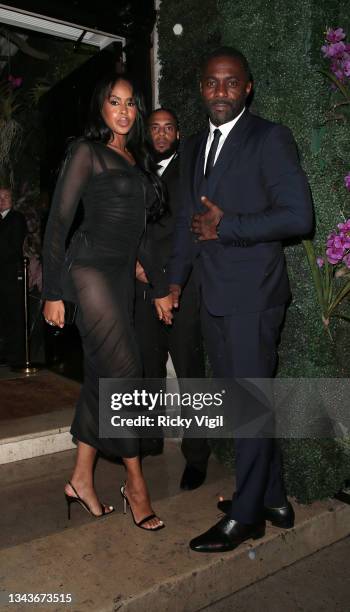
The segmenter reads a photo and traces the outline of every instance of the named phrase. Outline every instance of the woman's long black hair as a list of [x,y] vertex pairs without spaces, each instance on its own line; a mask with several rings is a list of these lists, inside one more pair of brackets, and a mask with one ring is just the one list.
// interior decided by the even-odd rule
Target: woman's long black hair
[[124,81],[130,84],[137,109],[136,119],[131,129],[126,138],[126,145],[128,149],[141,169],[146,173],[153,184],[155,189],[156,198],[148,210],[148,221],[157,221],[164,213],[168,211],[166,191],[164,185],[156,173],[154,164],[146,144],[145,124],[146,112],[143,96],[133,78],[129,74],[108,73],[97,83],[91,100],[89,118],[84,134],[87,139],[100,142],[107,144],[113,139],[113,132],[106,124],[102,115],[102,108],[105,101],[110,94],[115,84],[119,81]]

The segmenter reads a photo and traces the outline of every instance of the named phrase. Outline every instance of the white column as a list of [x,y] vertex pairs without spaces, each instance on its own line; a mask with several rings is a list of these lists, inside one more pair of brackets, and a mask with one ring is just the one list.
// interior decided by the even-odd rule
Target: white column
[[159,86],[160,68],[160,64],[158,56],[159,45],[158,30],[157,28],[158,24],[159,11],[161,3],[161,0],[155,0],[155,8],[157,12],[157,19],[154,28],[153,33],[152,68],[152,78],[153,108],[157,108],[159,105]]

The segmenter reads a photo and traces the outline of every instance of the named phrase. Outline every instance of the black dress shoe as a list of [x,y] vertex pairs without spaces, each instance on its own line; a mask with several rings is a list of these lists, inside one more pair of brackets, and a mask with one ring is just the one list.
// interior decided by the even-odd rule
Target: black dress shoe
[[[264,507],[263,516],[264,520],[271,522],[272,525],[280,528],[289,529],[294,526],[294,521],[295,517],[293,508],[290,502],[287,501],[286,505],[278,508]],[[226,514],[230,514],[232,501],[230,500],[223,500],[219,501],[217,505],[218,509]]]
[[288,500],[286,506],[274,508],[270,507],[264,507],[264,519],[271,522],[272,525],[280,528],[289,529],[294,527],[294,523],[295,517],[293,507]]
[[232,500],[228,499],[224,499],[226,500],[222,500],[217,503],[217,508],[222,512],[226,514],[229,514],[231,510]]
[[239,546],[243,542],[251,538],[258,539],[265,535],[265,522],[247,525],[225,517],[203,534],[191,540],[190,547],[194,552],[220,553],[232,550]]
[[206,471],[203,472],[192,466],[187,465],[183,473],[180,484],[180,488],[184,490],[193,490],[201,486],[205,480],[206,476]]

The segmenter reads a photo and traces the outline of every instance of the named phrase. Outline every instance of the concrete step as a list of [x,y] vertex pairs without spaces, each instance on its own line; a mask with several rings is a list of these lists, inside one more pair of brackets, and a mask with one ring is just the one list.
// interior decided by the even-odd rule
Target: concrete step
[[[25,412],[30,416],[23,416],[19,418],[0,419],[0,465],[73,449],[74,445],[69,432],[73,418],[75,401],[72,406],[58,410],[50,411],[40,414],[31,414],[30,401],[25,407]],[[43,368],[31,379],[44,380],[46,376],[55,377],[62,383],[62,388],[66,383],[70,387],[75,386],[79,389],[80,384],[63,376]],[[0,373],[0,382],[6,380],[27,379],[26,374],[17,373],[8,368],[1,368]],[[167,365],[168,378],[176,377],[170,356]]]
[[74,407],[66,409],[33,416],[23,417],[19,419],[2,420],[0,424],[0,465],[62,451],[74,448],[71,435],[69,432],[74,410]]
[[6,592],[72,594],[73,604],[38,605],[37,610],[83,612],[147,612],[196,612],[350,534],[350,507],[338,501],[330,500],[307,506],[296,505],[296,527],[286,532],[269,526],[264,538],[255,542],[248,542],[234,551],[221,555],[197,554],[189,550],[188,541],[212,525],[220,517],[215,505],[219,495],[230,496],[232,492],[232,475],[211,458],[206,484],[192,492],[180,492],[178,486],[184,463],[178,445],[169,439],[164,455],[145,458],[144,467],[155,510],[166,523],[166,528],[156,533],[149,533],[136,528],[129,515],[122,515],[117,483],[123,480],[124,472],[122,466],[100,461],[96,473],[96,486],[101,500],[117,505],[117,511],[109,517],[94,520],[78,506],[74,508],[71,524],[67,521],[62,490],[64,482],[69,476],[75,455],[70,451],[1,466],[0,477],[3,483],[2,526],[0,544],[2,548],[0,552],[2,610],[14,610],[13,605],[6,605]]
[[[75,450],[33,458],[0,466],[0,479],[3,499],[6,499],[6,505],[2,504],[0,539],[0,549],[17,545],[83,525],[89,525],[93,527],[96,522],[78,506],[72,506],[72,521],[67,521],[67,510],[63,490],[65,482],[70,478],[75,460]],[[166,454],[155,457],[146,457],[143,461],[144,469],[155,504],[160,500],[171,498],[180,494],[179,483],[184,466],[184,462],[178,441],[166,440]],[[99,458],[95,473],[95,485],[100,499],[115,506],[120,514],[122,506],[119,488],[125,477],[124,466]],[[207,479],[208,483],[214,483],[222,478],[223,474],[231,475],[212,459]],[[190,499],[185,495],[186,502]]]
[[[4,390],[5,398],[0,406],[0,465],[62,451],[74,448],[69,431],[73,416],[75,401],[79,393],[80,385],[76,382],[44,369],[39,370],[35,376],[27,377],[23,374],[14,372],[8,368],[0,370],[0,396]],[[55,391],[47,392],[48,381],[55,384]],[[36,383],[33,392],[33,385],[29,385],[27,394],[22,391],[26,388],[27,383]],[[19,385],[22,390],[20,395],[15,395]],[[9,393],[15,393],[14,401]]]

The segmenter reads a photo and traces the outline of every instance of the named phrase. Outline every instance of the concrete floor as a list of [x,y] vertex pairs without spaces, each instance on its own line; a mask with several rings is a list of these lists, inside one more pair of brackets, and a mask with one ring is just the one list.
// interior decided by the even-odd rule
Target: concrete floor
[[201,612],[260,612],[264,610],[271,612],[348,612],[350,608],[350,537],[332,545],[284,569],[269,577],[241,590],[233,595],[207,607],[201,609]]

